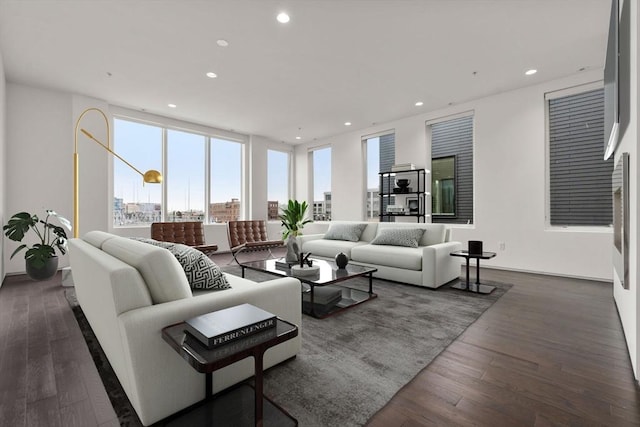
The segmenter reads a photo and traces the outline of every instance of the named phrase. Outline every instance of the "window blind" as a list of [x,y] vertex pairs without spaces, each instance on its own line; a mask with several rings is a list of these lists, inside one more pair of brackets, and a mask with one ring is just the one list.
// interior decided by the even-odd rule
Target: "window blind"
[[432,159],[451,156],[455,156],[455,187],[454,191],[455,197],[456,215],[452,217],[448,215],[433,215],[432,222],[449,223],[459,223],[464,224],[473,223],[473,116],[466,116],[432,124],[431,129],[432,142],[431,155]]
[[558,226],[609,226],[612,222],[612,209],[611,176],[613,169],[613,158],[603,161],[604,117],[604,89],[597,89],[590,91],[549,100],[548,110],[549,120],[550,224]]

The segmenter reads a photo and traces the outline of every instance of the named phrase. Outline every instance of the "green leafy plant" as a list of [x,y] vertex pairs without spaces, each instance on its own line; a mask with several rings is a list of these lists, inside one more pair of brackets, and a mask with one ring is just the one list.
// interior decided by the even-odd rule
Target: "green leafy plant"
[[20,212],[13,215],[9,220],[7,224],[3,226],[3,231],[8,238],[14,241],[21,242],[29,230],[33,230],[40,242],[36,243],[29,247],[26,243],[21,245],[12,253],[10,259],[23,249],[27,249],[25,256],[26,261],[36,268],[40,268],[44,267],[48,259],[54,257],[56,247],[64,256],[67,246],[67,236],[63,227],[51,223],[50,220],[56,217],[61,225],[71,230],[71,223],[65,218],[59,215],[54,211],[50,210],[46,210],[46,217],[43,221],[36,216],[26,212]]
[[304,219],[309,204],[305,200],[301,203],[296,200],[289,200],[288,203],[287,208],[281,208],[281,214],[278,218],[281,220],[281,224],[285,229],[283,233],[283,240],[290,236],[294,236],[295,237],[302,234],[302,230],[305,224],[313,222],[309,219]]

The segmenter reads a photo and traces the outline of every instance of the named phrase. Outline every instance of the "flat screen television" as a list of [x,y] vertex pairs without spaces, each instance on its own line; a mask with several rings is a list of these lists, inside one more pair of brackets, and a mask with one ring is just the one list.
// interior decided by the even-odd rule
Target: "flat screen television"
[[619,48],[619,0],[611,0],[611,10],[604,73],[605,108],[604,115],[604,160],[607,160],[613,153],[618,143],[619,123],[619,59],[620,55]]

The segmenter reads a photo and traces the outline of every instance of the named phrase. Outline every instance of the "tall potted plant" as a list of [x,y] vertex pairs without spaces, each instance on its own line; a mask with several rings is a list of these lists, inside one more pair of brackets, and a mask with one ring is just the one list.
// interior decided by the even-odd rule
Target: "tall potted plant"
[[305,219],[305,215],[308,208],[308,204],[305,200],[301,203],[296,200],[289,200],[286,208],[282,208],[279,218],[284,229],[282,238],[287,240],[287,248],[286,261],[294,263],[298,261],[299,250],[296,237],[302,234],[302,230],[306,224],[313,221],[309,219]]
[[50,278],[56,273],[58,265],[58,258],[56,254],[56,249],[62,254],[66,254],[67,236],[63,227],[50,223],[55,217],[61,225],[71,231],[71,223],[65,218],[59,215],[54,210],[46,210],[46,216],[44,220],[39,219],[37,215],[26,212],[15,213],[3,227],[4,234],[13,241],[21,242],[27,233],[32,230],[40,241],[32,245],[22,244],[12,253],[11,258],[24,249],[26,249],[25,258],[26,272],[33,280],[44,280]]

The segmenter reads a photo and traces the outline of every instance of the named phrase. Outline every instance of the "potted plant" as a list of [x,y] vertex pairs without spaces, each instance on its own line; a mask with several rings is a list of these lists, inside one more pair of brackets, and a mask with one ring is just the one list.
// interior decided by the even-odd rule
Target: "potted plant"
[[22,244],[13,252],[10,258],[14,257],[20,250],[26,249],[25,262],[27,274],[34,280],[43,280],[51,277],[57,272],[58,258],[55,251],[56,247],[63,256],[66,252],[67,236],[63,227],[51,223],[52,218],[56,218],[61,225],[71,230],[71,223],[65,218],[50,210],[46,210],[46,217],[43,221],[36,216],[26,212],[15,213],[3,227],[4,234],[11,240],[21,242],[29,230],[33,230],[40,242],[32,245]]
[[289,200],[286,208],[282,208],[279,217],[284,228],[283,235],[283,239],[287,239],[287,253],[285,258],[287,262],[297,262],[299,251],[296,237],[302,234],[302,230],[306,224],[313,221],[309,219],[305,219],[305,215],[308,208],[308,204],[305,200],[301,203],[296,200]]

